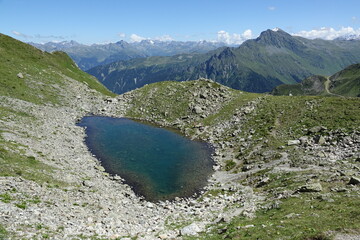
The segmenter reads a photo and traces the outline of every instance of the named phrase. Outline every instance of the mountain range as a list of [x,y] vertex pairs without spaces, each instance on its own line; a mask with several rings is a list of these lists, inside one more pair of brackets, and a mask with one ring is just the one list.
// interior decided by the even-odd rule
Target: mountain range
[[201,78],[208,78],[232,88],[252,92],[268,92],[280,84],[293,84],[313,75],[330,75],[349,65],[360,62],[360,40],[327,40],[317,39],[313,40],[291,35],[280,29],[263,31],[258,38],[246,41],[238,47],[224,47],[202,54],[182,54],[164,57],[153,57],[120,61],[96,67],[86,71],[98,78],[107,88],[116,93],[122,93],[155,82],[168,80],[183,81]]
[[204,53],[218,48],[224,46],[229,46],[225,43],[221,42],[199,41],[185,41],[187,42],[178,41],[143,40],[139,42],[127,42],[122,40],[115,43],[86,45],[73,41],[51,42],[42,44],[29,42],[31,43],[28,43],[44,51],[50,52],[57,51],[64,51],[73,59],[82,70],[87,70],[96,66],[110,63],[121,60],[127,60],[135,58],[142,58],[152,56],[169,56],[184,53]]

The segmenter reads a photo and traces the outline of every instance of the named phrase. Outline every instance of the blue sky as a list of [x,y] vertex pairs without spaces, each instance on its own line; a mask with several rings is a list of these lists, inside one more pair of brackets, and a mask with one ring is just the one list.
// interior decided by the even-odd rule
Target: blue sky
[[219,40],[231,43],[240,43],[249,38],[255,38],[264,30],[278,27],[290,33],[310,38],[319,37],[329,39],[347,33],[360,34],[360,0],[210,0],[76,0],[0,0],[0,32],[24,41],[42,42],[72,40],[87,44],[98,43],[115,42],[122,39],[128,41],[138,41],[142,39],[184,40]]

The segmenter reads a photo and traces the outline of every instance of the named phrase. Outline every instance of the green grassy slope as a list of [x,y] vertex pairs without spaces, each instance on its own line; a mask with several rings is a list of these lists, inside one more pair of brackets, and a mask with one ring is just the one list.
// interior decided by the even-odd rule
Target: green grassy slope
[[350,66],[339,72],[330,77],[330,90],[332,93],[344,96],[355,97],[360,97],[360,64],[356,64]]
[[[107,95],[114,95],[94,78],[80,70],[68,56],[62,52],[57,52],[51,53],[43,52],[29,45],[16,40],[6,35],[0,34],[0,75],[0,95],[5,96],[9,96],[23,100],[36,103],[43,103],[48,102],[59,103],[60,100],[56,86],[60,87],[63,85],[62,80],[65,77],[70,77],[86,84],[93,89]],[[17,73],[22,73],[25,78],[18,78]]]
[[295,96],[304,95],[326,95],[327,93],[325,89],[325,83],[327,79],[326,77],[320,76],[313,76],[303,80],[302,82],[294,84],[283,84],[278,86],[273,89],[272,94],[275,95],[291,95]]
[[335,95],[351,97],[360,97],[360,64],[351,65],[328,78],[329,92],[326,91],[326,85],[327,77],[321,76],[314,76],[304,79],[301,83],[295,84],[286,84],[280,85],[273,89],[272,94],[277,95]]

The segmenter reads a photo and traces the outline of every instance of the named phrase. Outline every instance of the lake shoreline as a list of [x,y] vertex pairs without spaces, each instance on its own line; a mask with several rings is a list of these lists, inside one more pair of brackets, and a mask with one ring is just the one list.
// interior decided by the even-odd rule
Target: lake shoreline
[[[40,197],[41,201],[37,204],[29,204],[26,209],[21,209],[15,206],[0,202],[0,211],[4,213],[3,223],[10,232],[14,231],[26,221],[32,227],[42,223],[54,237],[59,239],[75,237],[80,235],[87,236],[117,237],[136,236],[140,239],[153,239],[161,235],[165,235],[169,237],[178,237],[180,233],[180,228],[171,228],[172,224],[180,225],[184,227],[191,223],[195,223],[202,228],[217,221],[220,215],[235,202],[245,202],[254,204],[246,204],[238,210],[250,213],[255,211],[254,205],[259,199],[253,192],[251,188],[233,184],[232,189],[237,191],[228,198],[217,197],[183,198],[175,198],[175,201],[164,201],[157,203],[151,203],[135,195],[129,186],[118,176],[111,176],[105,172],[101,164],[88,150],[84,142],[85,130],[75,124],[83,117],[90,114],[113,117],[124,117],[129,101],[134,97],[132,92],[111,99],[103,97],[74,81],[66,79],[73,87],[71,92],[62,92],[69,99],[68,106],[42,106],[2,96],[2,104],[19,110],[24,109],[36,119],[32,122],[8,122],[9,127],[21,125],[22,131],[28,134],[4,134],[5,140],[17,142],[27,146],[26,155],[33,156],[40,161],[56,168],[53,174],[54,178],[66,183],[64,186],[52,187],[47,184],[41,184],[18,177],[0,177],[0,191],[5,192],[16,188],[18,193],[31,199]],[[217,170],[209,179],[208,183],[200,193],[202,194],[212,189],[228,189],[226,181],[228,173],[221,173]],[[31,227],[21,233],[24,238],[33,238],[38,236],[38,229]],[[221,156],[213,156],[216,163],[221,162]]]

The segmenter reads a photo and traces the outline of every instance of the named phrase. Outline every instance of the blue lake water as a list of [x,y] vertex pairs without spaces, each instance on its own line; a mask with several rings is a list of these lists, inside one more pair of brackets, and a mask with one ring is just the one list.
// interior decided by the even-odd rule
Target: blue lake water
[[142,196],[149,201],[168,200],[172,200],[176,197],[187,197],[191,196],[205,186],[208,178],[213,172],[212,168],[213,162],[211,157],[212,149],[208,144],[198,141],[193,141],[173,131],[167,129],[161,128],[124,118],[115,118],[95,116],[84,117],[78,125],[85,127],[87,136],[85,141],[89,149],[101,162],[106,171],[111,174],[116,174],[124,178],[126,183],[130,185],[137,194]]

